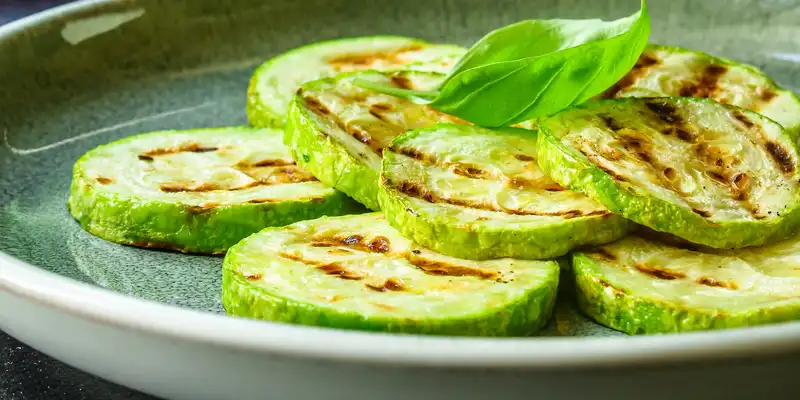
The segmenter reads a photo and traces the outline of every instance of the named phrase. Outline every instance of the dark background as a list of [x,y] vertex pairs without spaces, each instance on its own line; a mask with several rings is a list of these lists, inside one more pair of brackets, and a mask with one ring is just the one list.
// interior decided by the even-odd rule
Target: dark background
[[[145,396],[74,369],[34,350],[0,331],[0,400],[58,400],[62,399],[77,400],[85,399],[122,400],[153,400],[152,397]],[[50,7],[69,2],[64,0],[0,0],[0,25]]]

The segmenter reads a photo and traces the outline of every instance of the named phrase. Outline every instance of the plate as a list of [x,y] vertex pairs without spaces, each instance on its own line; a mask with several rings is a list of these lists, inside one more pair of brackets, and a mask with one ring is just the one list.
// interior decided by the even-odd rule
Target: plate
[[[368,34],[400,34],[469,45],[487,31],[523,18],[616,18],[634,12],[639,1],[591,0],[409,0],[405,1],[289,0],[220,2],[139,0],[117,1],[79,1],[0,27],[0,135],[0,328],[29,345],[67,363],[120,384],[166,398],[186,399],[327,398],[369,399],[486,398],[528,398],[534,393],[550,399],[592,396],[671,398],[762,396],[780,398],[800,364],[800,322],[714,332],[629,337],[593,324],[575,311],[569,286],[563,286],[555,317],[539,337],[511,339],[457,338],[378,334],[249,321],[225,316],[220,303],[221,257],[193,256],[114,245],[89,235],[69,216],[65,206],[73,162],[84,152],[102,143],[144,131],[244,124],[247,82],[254,67],[267,57],[312,41]],[[771,0],[652,1],[653,41],[691,47],[758,65],[786,87],[800,88],[800,1]]]

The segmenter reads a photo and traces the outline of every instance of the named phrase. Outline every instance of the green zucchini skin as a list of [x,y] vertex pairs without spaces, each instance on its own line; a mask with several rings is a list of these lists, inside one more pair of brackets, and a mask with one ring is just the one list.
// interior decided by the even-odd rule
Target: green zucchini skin
[[[472,276],[453,276],[446,273],[427,274],[410,263],[411,256],[461,265],[467,261],[442,256],[415,245],[391,228],[379,212],[340,217],[327,217],[298,223],[282,228],[269,228],[249,237],[230,249],[224,260],[222,301],[228,315],[260,320],[343,329],[398,333],[463,336],[527,336],[540,330],[552,315],[559,278],[559,267],[555,261],[496,260],[470,265],[480,269],[501,272],[501,276],[510,278],[503,281]],[[374,290],[367,286],[370,279],[381,281],[390,277],[402,282],[402,288]],[[356,238],[364,243],[379,237],[387,247],[380,250],[360,248],[348,238]],[[331,250],[313,242],[317,238],[332,235],[340,239]],[[333,266],[348,272],[320,271]],[[343,274],[364,274],[358,277],[340,278]]]
[[[489,130],[466,125],[438,124],[408,132],[395,139],[383,152],[383,164],[379,189],[380,206],[391,225],[405,236],[417,243],[441,253],[460,258],[479,260],[509,257],[520,259],[548,259],[562,256],[578,246],[604,244],[621,238],[631,231],[634,225],[620,216],[611,214],[605,207],[577,193],[545,187],[557,185],[542,175],[535,162],[537,132],[519,129]],[[493,204],[506,196],[513,199],[507,203],[543,202],[540,207],[523,206],[518,210],[486,210],[481,204]],[[460,169],[474,169],[473,174],[490,175],[473,179],[464,177]],[[451,191],[437,186],[442,179],[459,188]],[[411,195],[398,189],[407,186],[419,187],[418,193]],[[560,212],[566,216],[541,216],[535,212]],[[423,160],[428,158],[438,160],[427,166]],[[513,182],[526,186],[525,190],[513,186]],[[498,193],[495,185],[505,185]]]
[[[415,71],[401,71],[391,72],[364,71],[344,74],[307,83],[301,87],[290,106],[284,139],[298,165],[308,170],[318,179],[344,193],[374,211],[380,210],[378,199],[378,180],[383,146],[407,130],[443,122],[454,121],[453,117],[397,97],[376,93],[358,86],[354,82],[359,79],[388,84],[401,81],[420,90],[431,88],[443,79],[443,74]],[[377,104],[383,105],[381,117],[373,107]],[[308,101],[312,101],[318,107],[324,107],[324,112],[309,106]],[[360,140],[353,136],[352,129],[358,132]]]
[[[144,149],[163,148],[189,143],[203,147],[235,145],[237,139],[245,140],[249,151],[242,156],[266,156],[273,159],[290,162],[289,151],[283,146],[280,131],[237,127],[225,127],[180,131],[161,131],[132,136],[96,148],[86,153],[75,162],[67,207],[72,216],[87,232],[110,242],[138,247],[167,249],[187,253],[221,254],[238,241],[266,227],[286,225],[298,221],[321,216],[365,212],[363,207],[345,195],[311,178],[297,183],[285,183],[234,191],[228,199],[221,189],[198,193],[179,192],[171,193],[158,191],[158,181],[145,183],[139,178],[151,173],[158,173],[158,167],[149,172],[150,164],[161,161],[143,161],[136,158]],[[195,171],[221,167],[197,161]],[[292,169],[289,174],[304,174],[291,166],[285,166]],[[272,196],[274,190],[284,190],[283,194]],[[116,186],[118,182],[134,182],[135,186],[125,183]],[[188,151],[173,157],[182,157],[192,151]],[[186,174],[177,178],[192,178]],[[296,189],[297,196],[290,194]]]
[[720,102],[737,106],[762,114],[782,125],[795,141],[800,140],[800,98],[796,93],[782,88],[762,71],[754,66],[680,47],[650,44],[640,57],[639,61],[630,73],[598,98],[653,97],[681,96],[686,97],[708,97]]
[[[540,124],[538,159],[541,167],[552,179],[570,189],[583,193],[605,205],[613,212],[656,231],[669,233],[694,243],[714,248],[737,248],[775,243],[788,237],[797,230],[800,219],[800,189],[798,185],[798,151],[794,142],[777,123],[761,115],[737,107],[721,104],[709,99],[691,98],[629,98],[625,99],[593,101],[551,116]],[[592,131],[608,132],[600,120],[609,112],[622,115],[630,110],[633,116],[646,115],[646,104],[664,105],[682,112],[715,113],[724,116],[714,120],[727,124],[720,132],[736,132],[730,114],[766,131],[785,159],[788,173],[776,172],[778,167],[769,163],[744,171],[755,177],[762,191],[781,190],[782,199],[774,204],[759,210],[759,204],[755,204],[754,214],[759,212],[758,218],[746,216],[716,217],[717,210],[699,210],[654,194],[647,186],[642,186],[639,181],[630,182],[634,170],[650,173],[655,170],[639,159],[634,159],[636,166],[617,170],[613,175],[597,166],[598,160],[607,160],[592,152],[593,162],[585,153],[560,139],[569,131],[578,131],[575,116],[590,118],[598,129]],[[660,149],[654,149],[648,159],[661,159]],[[757,176],[769,173],[776,181],[767,182]],[[647,135],[661,135],[650,130],[640,134],[647,140]],[[698,121],[696,116],[690,118],[690,124]],[[758,154],[768,159],[762,148]],[[675,170],[683,165],[667,165]],[[585,138],[584,143],[591,143],[594,139]],[[711,217],[703,216],[703,212],[711,212]],[[714,202],[716,196],[705,196]],[[708,188],[717,188],[709,182]],[[740,166],[734,166],[731,172]]]
[[449,44],[438,44],[411,37],[383,35],[328,40],[309,44],[288,51],[266,61],[255,70],[248,87],[248,99],[246,109],[249,123],[256,127],[283,127],[287,122],[287,113],[294,91],[302,84],[306,82],[337,75],[341,73],[367,69],[384,70],[409,69],[423,71],[447,72],[466,51],[463,47]]
[[[754,250],[764,253],[771,252],[770,248],[752,248],[723,252],[707,249],[701,253],[632,236],[611,245],[572,254],[572,272],[576,285],[578,305],[582,312],[602,325],[632,335],[657,334],[738,328],[800,320],[800,298],[797,291],[800,286],[800,275],[787,264],[796,253],[800,237],[795,237],[771,247],[778,248],[794,247],[792,251],[782,255],[776,250],[773,257],[764,257],[755,263],[745,254]],[[794,293],[782,293],[784,298],[764,299],[764,294],[752,293],[752,300],[738,292],[751,289],[740,283],[738,287],[720,277],[710,278],[696,277],[705,274],[712,276],[726,267],[731,268],[746,262],[762,275],[757,279],[784,280],[782,287],[794,285]],[[615,264],[609,257],[625,258],[621,249],[630,253],[638,253],[640,259],[655,258],[660,251],[664,257],[685,259],[693,258],[708,260],[707,269],[695,271],[678,270],[670,272],[657,272],[656,276],[637,277],[637,282],[627,276],[638,274],[636,264],[629,259]],[[716,297],[715,302],[695,300],[691,295],[695,294],[707,298]],[[782,274],[769,268],[782,265],[786,271]],[[733,301],[750,304],[734,308]],[[681,286],[681,290],[667,288]],[[683,295],[672,295],[672,290]],[[641,284],[641,280],[653,282]],[[725,298],[727,291],[731,297]]]

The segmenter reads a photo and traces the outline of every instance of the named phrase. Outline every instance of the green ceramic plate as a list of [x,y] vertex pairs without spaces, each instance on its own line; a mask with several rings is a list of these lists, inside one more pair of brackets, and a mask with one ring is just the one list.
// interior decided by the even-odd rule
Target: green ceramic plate
[[[750,395],[765,398],[787,398],[779,391],[800,367],[800,326],[798,322],[759,328],[630,338],[591,322],[576,311],[570,286],[563,285],[554,317],[540,337],[517,339],[463,339],[365,333],[251,321],[224,316],[220,301],[222,258],[126,247],[101,240],[82,230],[65,208],[73,162],[95,146],[142,132],[244,124],[248,81],[254,69],[267,58],[313,41],[377,34],[401,35],[468,46],[488,30],[525,18],[616,18],[634,12],[639,0],[437,0],[373,1],[361,0],[255,1],[86,0],[0,28],[0,309],[0,328],[38,349],[100,376],[167,398],[206,399],[235,398],[328,398],[336,390],[341,398],[423,399],[432,398],[489,398],[502,388],[504,399],[528,398],[534,392],[550,398],[570,398],[614,392],[615,399],[669,393],[674,397]],[[759,66],[784,88],[800,89],[800,1],[650,0],[654,42],[693,48]],[[796,354],[792,359],[761,357],[745,366],[725,360],[712,368],[688,365],[673,369],[667,362],[778,354]],[[616,368],[632,364],[649,366],[620,372]],[[604,368],[601,372],[582,372],[589,366]]]

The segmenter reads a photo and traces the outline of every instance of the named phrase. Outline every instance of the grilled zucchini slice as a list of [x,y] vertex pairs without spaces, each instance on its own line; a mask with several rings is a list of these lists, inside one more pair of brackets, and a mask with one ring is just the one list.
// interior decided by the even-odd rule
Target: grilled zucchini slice
[[184,252],[223,253],[231,246],[245,237],[267,227],[284,225],[305,219],[365,211],[363,207],[345,195],[316,180],[311,174],[296,166],[282,140],[282,133],[277,130],[240,127],[226,127],[182,131],[174,130],[142,134],[122,139],[89,151],[76,162],[68,202],[69,211],[85,230],[108,241],[135,246],[171,249]]
[[552,313],[559,276],[559,267],[555,261],[530,261],[505,259],[477,262],[448,257],[423,248],[406,239],[389,225],[380,212],[338,217],[328,217],[296,223],[287,227],[266,229],[233,246],[224,259],[222,303],[228,314],[248,318],[336,328],[405,333],[475,336],[520,336],[534,333],[546,324]]
[[538,158],[541,167],[553,180],[570,189],[581,192],[605,205],[611,211],[657,231],[666,232],[695,243],[715,248],[734,248],[772,243],[786,238],[797,229],[800,204],[800,191],[797,147],[781,126],[765,117],[738,107],[721,104],[709,99],[687,98],[630,98],[590,102],[556,114],[542,123],[538,146]]
[[634,68],[622,79],[599,97],[603,98],[680,96],[685,97],[708,97],[720,102],[737,106],[762,114],[781,124],[797,142],[800,135],[800,99],[796,93],[783,89],[756,67],[682,48],[651,44],[643,52]]
[[577,246],[608,243],[624,236],[634,224],[612,213],[601,204],[581,194],[567,190],[553,181],[542,172],[536,161],[536,131],[513,128],[493,130],[458,124],[438,124],[403,134],[384,149],[379,192],[380,205],[392,226],[417,243],[447,255],[479,260],[503,257],[526,259],[541,259],[561,256]]
[[687,248],[654,240],[648,236],[630,236],[620,241],[581,253],[574,253],[572,272],[575,276],[579,307],[583,312],[603,325],[630,334],[645,334],[720,329],[769,324],[800,319],[800,241],[800,233],[788,239],[773,245],[734,250],[723,250]]
[[420,105],[398,97],[374,92],[357,85],[357,79],[417,90],[431,90],[444,78],[443,74],[414,71],[401,71],[389,72],[363,71],[344,74],[307,83],[300,88],[291,104],[285,134],[285,140],[298,164],[307,169],[321,181],[343,192],[373,210],[379,210],[377,195],[378,178],[383,150],[393,139],[408,130],[419,128],[442,122],[461,122],[460,120],[424,105]]
[[248,92],[247,114],[250,124],[257,127],[284,126],[286,122],[286,116],[292,96],[299,86],[306,82],[336,75],[340,73],[369,69],[384,70],[403,68],[426,71],[448,72],[466,51],[463,47],[446,44],[434,44],[419,39],[399,36],[368,36],[325,41],[303,46],[289,51],[267,61],[255,70],[250,82]]

